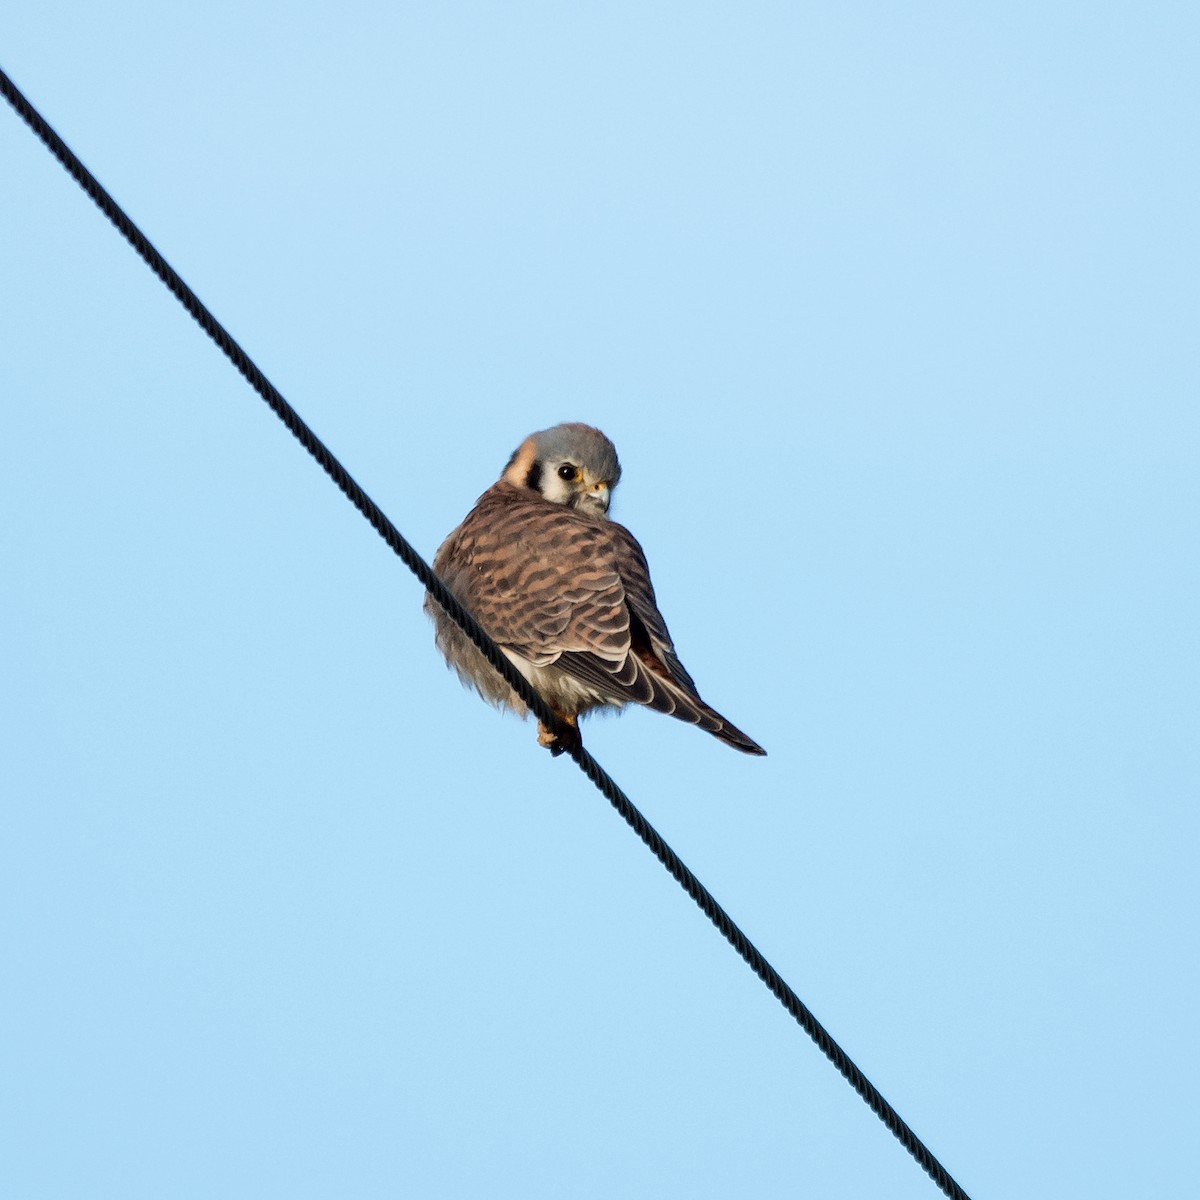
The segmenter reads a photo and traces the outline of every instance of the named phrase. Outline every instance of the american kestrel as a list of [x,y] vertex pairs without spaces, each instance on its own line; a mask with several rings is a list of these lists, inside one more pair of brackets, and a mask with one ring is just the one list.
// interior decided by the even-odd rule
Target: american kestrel
[[[514,452],[501,475],[438,550],[433,569],[578,739],[577,717],[593,709],[640,703],[698,726],[742,752],[763,756],[767,752],[703,701],[677,655],[657,603],[644,553],[629,530],[606,517],[621,472],[614,446],[602,432],[585,424],[568,423],[531,435]],[[427,593],[425,608],[435,621],[437,646],[463,682],[489,701],[526,716],[526,705]],[[537,740],[557,755],[565,748],[541,721]]]

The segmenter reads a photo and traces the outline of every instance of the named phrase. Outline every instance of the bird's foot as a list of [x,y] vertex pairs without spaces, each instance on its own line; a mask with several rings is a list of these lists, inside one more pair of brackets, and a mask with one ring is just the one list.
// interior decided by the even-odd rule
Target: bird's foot
[[576,718],[558,714],[560,719],[569,731],[561,735],[552,730],[539,720],[538,727],[538,744],[547,748],[555,758],[570,749],[581,745],[581,738],[578,730]]

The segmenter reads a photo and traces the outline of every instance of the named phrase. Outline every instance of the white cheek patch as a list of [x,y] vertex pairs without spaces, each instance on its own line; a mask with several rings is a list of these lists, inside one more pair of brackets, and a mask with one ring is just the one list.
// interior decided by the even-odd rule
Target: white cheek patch
[[571,488],[552,471],[543,475],[541,493],[545,499],[555,503],[566,504],[571,500]]

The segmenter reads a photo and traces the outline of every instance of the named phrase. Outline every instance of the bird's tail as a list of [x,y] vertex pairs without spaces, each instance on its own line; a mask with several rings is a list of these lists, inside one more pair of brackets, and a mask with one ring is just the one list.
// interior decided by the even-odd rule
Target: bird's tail
[[719,724],[719,728],[710,730],[719,740],[744,753],[759,756],[766,756],[766,750],[726,719],[714,710],[705,705],[705,709],[714,717]]
[[764,757],[767,751],[706,703],[696,693],[690,693],[653,675],[654,694],[647,702],[649,706],[683,721],[697,725],[728,745],[744,753]]

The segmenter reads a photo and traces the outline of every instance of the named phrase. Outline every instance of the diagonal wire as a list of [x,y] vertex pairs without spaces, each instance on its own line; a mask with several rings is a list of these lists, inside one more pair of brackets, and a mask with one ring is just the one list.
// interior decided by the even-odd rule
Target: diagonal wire
[[[409,543],[91,173],[1,68],[0,91],[10,104],[131,245],[346,496],[541,721],[559,734],[566,732],[561,721]],[[856,1091],[946,1195],[957,1200],[970,1200],[966,1193],[710,893],[588,751],[567,738],[565,750]]]

